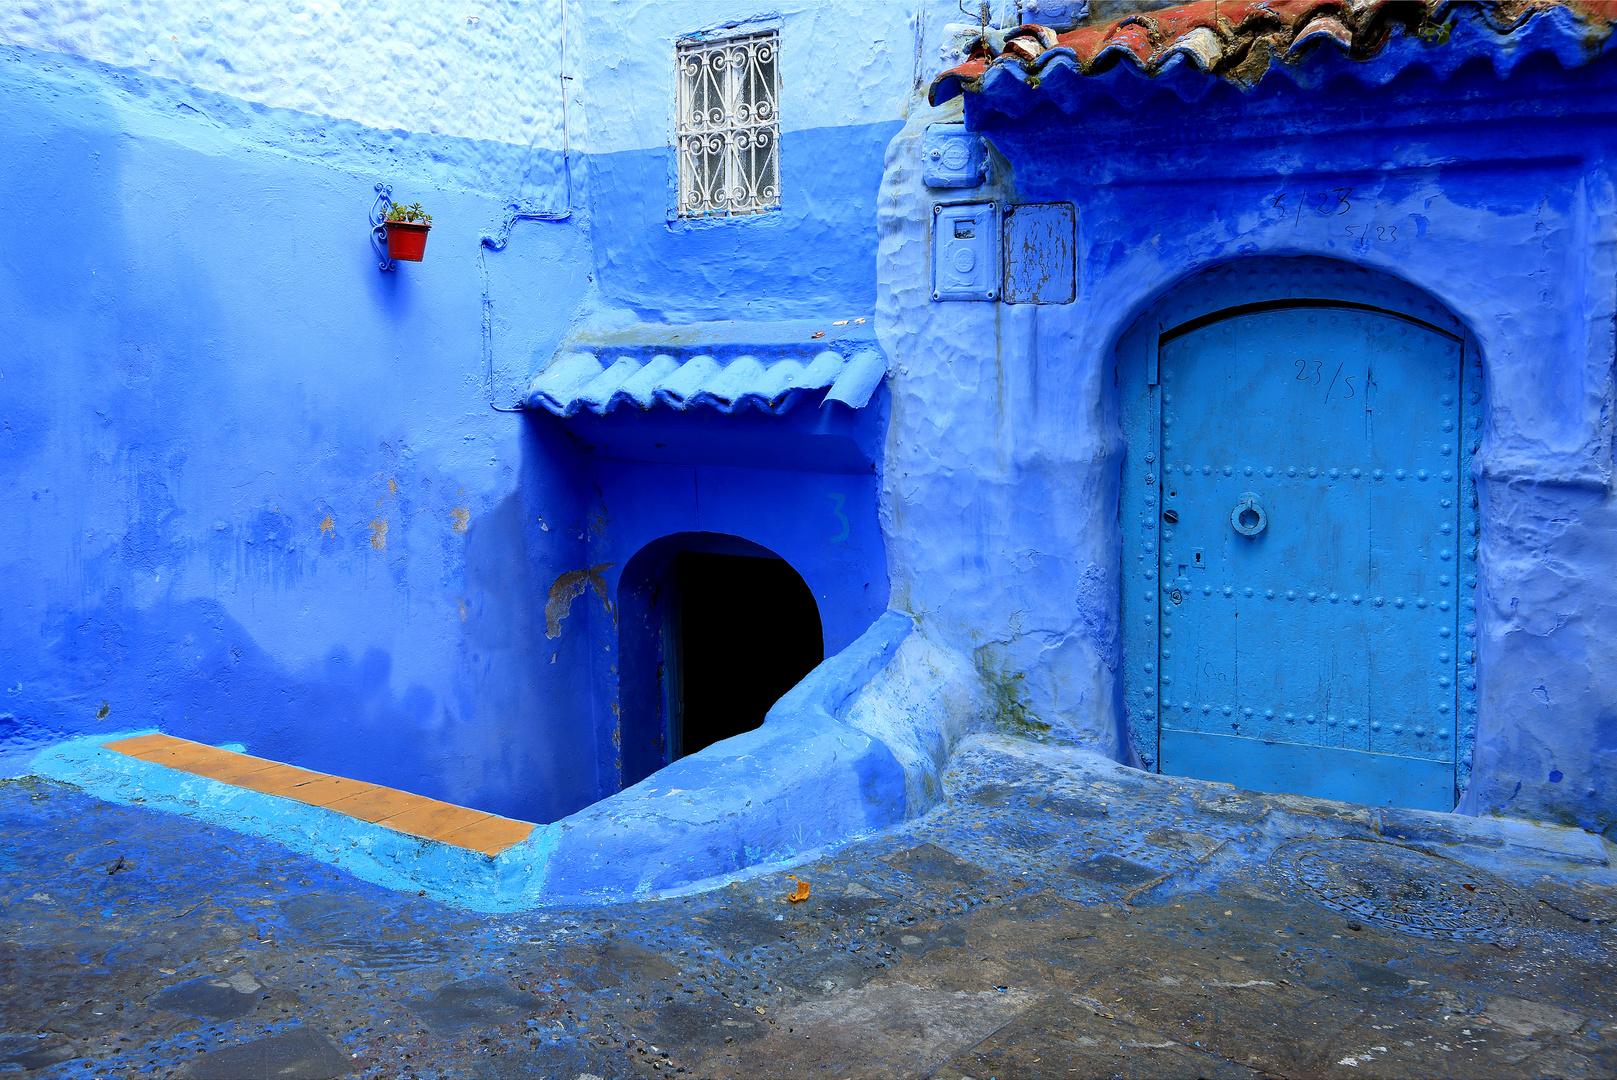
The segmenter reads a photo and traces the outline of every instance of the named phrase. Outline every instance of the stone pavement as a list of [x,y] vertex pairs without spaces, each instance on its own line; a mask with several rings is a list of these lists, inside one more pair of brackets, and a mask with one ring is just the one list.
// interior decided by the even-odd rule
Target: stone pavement
[[789,903],[794,881],[773,871],[713,891],[599,908],[477,916],[368,884],[274,845],[168,814],[101,803],[67,787],[36,780],[0,782],[0,1076],[319,1080],[336,1076],[505,1080],[643,1077],[991,1078],[1156,1077],[1609,1077],[1617,1075],[1617,979],[1613,978],[1617,884],[1603,841],[1580,833],[1353,806],[1141,774],[1076,751],[991,736],[967,741],[950,767],[945,804],[925,818],[794,867],[810,898]]

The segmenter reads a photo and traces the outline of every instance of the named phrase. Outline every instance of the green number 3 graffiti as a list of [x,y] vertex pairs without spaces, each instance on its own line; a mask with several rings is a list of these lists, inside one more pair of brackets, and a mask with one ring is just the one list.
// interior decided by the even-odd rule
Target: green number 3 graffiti
[[834,502],[833,513],[841,524],[841,529],[836,535],[830,538],[830,542],[834,543],[846,541],[850,533],[850,521],[844,512],[845,498],[843,494],[832,493],[827,496]]

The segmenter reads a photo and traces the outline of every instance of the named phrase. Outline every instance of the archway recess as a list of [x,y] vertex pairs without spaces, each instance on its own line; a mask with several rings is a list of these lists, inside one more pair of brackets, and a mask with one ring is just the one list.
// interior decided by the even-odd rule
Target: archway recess
[[738,537],[711,533],[681,533],[651,542],[629,561],[619,585],[619,737],[625,788],[670,762],[761,725],[771,705],[825,658],[820,609],[801,575],[774,552]]

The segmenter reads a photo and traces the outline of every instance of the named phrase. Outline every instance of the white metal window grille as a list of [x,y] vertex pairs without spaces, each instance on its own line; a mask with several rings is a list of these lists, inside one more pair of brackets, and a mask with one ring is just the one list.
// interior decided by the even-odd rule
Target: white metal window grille
[[716,40],[684,39],[676,44],[677,76],[676,150],[678,161],[678,216],[684,218],[756,214],[780,207],[778,99],[779,95],[778,30]]

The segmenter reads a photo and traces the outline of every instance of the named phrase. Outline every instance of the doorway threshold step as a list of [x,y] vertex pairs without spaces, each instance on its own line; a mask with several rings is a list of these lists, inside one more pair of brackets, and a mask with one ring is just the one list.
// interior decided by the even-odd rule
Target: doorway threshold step
[[103,748],[148,763],[252,791],[321,808],[417,837],[494,857],[528,838],[536,824],[507,818],[375,784],[317,772],[155,732],[104,743]]

